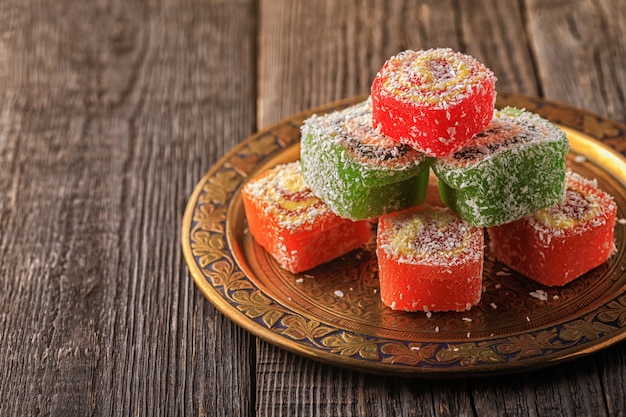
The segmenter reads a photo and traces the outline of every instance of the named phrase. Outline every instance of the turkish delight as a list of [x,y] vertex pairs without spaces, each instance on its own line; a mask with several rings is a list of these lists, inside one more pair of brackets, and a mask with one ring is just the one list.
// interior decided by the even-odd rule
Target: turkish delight
[[315,115],[306,120],[301,127],[302,136],[300,156],[304,180],[314,193],[329,205],[336,214],[354,220],[376,218],[382,214],[415,206],[423,202],[426,196],[431,160],[408,146],[401,144],[373,129],[371,119],[371,103],[367,100],[359,104],[322,116]]
[[473,57],[445,48],[417,51],[407,50],[387,60],[374,79],[371,88],[373,122],[375,126],[379,125],[382,132],[432,157],[439,157],[447,155],[459,149],[475,134],[490,122],[494,109],[496,93],[495,88],[496,78],[492,71]]
[[336,216],[325,203],[313,194],[311,190],[304,183],[299,162],[291,162],[271,169],[254,178],[244,185],[241,193],[249,230],[254,238],[278,263],[282,268],[294,273],[305,271],[349,252],[368,242],[372,237],[371,225],[366,221],[353,221]]
[[569,146],[565,133],[553,124],[533,113],[508,107],[494,112],[494,117],[487,127],[473,137],[466,146],[449,156],[438,159],[432,168],[439,179],[440,193],[443,202],[465,220],[474,225],[487,227],[507,223],[531,214],[541,209],[555,205],[563,200],[565,191],[565,159]]
[[383,304],[395,310],[412,311],[466,311],[479,302],[481,297],[484,245],[484,228],[473,227],[454,214],[449,208],[423,206],[385,215],[379,218],[377,237],[377,251],[379,274],[380,293]]
[[588,180],[576,173],[568,172],[566,179],[567,188],[565,198],[563,202],[511,223],[488,228],[489,248],[497,259],[512,269],[546,286],[561,286],[566,284],[605,262],[615,252],[614,229],[617,207],[612,197],[598,188],[595,181]]

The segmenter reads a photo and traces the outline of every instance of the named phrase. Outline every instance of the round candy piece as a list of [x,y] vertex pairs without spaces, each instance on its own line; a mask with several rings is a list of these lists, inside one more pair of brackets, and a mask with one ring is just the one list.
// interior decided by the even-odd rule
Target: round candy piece
[[489,123],[493,113],[496,94],[495,88],[496,78],[488,68],[471,56],[455,52],[450,49],[432,49],[423,51],[408,50],[388,59],[376,76],[371,87],[374,126],[379,125],[382,132],[430,156],[439,157],[447,155],[459,149],[475,134]]
[[414,311],[463,311],[468,310],[480,301],[482,290],[482,278],[484,235],[483,228],[474,227],[465,222],[447,208],[423,206],[385,215],[379,218],[377,237],[377,252],[381,301],[393,310]]
[[432,167],[439,180],[440,194],[443,202],[454,210],[463,219],[476,226],[493,226],[510,222],[562,201],[565,193],[565,157],[569,149],[567,138],[563,131],[538,115],[518,109],[508,107],[495,112],[493,120],[462,149],[449,156],[439,159]]
[[617,207],[612,197],[598,188],[596,182],[584,178],[578,174],[568,172],[566,179],[567,188],[564,202],[542,210],[534,214],[504,225],[488,228],[490,240],[490,249],[497,259],[513,269],[542,284],[549,286],[557,286],[564,285],[603,263],[615,252],[614,231]]
[[428,183],[431,160],[408,146],[401,144],[373,129],[371,121],[371,104],[368,100],[359,104],[325,115],[315,115],[305,121],[300,129],[302,134],[300,158],[305,182],[318,197],[327,203],[334,212],[340,216],[354,220],[375,218],[382,214],[403,209],[421,204],[425,199]]

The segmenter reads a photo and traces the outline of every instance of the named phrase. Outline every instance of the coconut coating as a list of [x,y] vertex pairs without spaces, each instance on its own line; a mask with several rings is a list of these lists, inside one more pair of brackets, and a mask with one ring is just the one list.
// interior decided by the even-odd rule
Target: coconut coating
[[372,127],[371,118],[371,101],[366,101],[339,111],[324,115],[315,115],[305,121],[300,129],[302,134],[300,156],[304,180],[314,193],[327,204],[337,215],[355,220],[375,218],[385,213],[419,205],[424,201],[428,185],[429,168],[432,161],[415,150],[388,137]]
[[380,126],[381,132],[427,155],[435,157],[446,156],[462,147],[470,138],[489,123],[493,113],[496,95],[495,87],[496,79],[492,71],[472,57],[449,49],[439,48],[422,51],[405,51],[388,59],[374,79],[371,89],[373,123]]
[[432,168],[439,179],[440,195],[444,203],[450,207],[461,217],[473,225],[486,227],[510,222],[562,201],[565,193],[565,159],[569,146],[565,133],[560,129],[534,113],[509,107],[495,112],[493,120],[462,149],[449,156],[439,159]]

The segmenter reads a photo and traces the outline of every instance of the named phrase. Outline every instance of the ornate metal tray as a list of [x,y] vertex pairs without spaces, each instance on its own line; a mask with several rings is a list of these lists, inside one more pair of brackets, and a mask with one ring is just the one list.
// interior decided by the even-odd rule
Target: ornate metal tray
[[570,168],[589,178],[597,178],[600,187],[614,196],[618,205],[618,222],[615,229],[617,254],[603,265],[561,288],[545,287],[509,270],[486,253],[483,296],[479,305],[464,313],[401,313],[386,308],[379,302],[375,247],[365,247],[306,273],[294,275],[283,270],[257,245],[247,231],[240,190],[250,177],[276,164],[299,159],[300,123],[313,113],[324,113],[360,101],[363,96],[331,104],[293,116],[247,139],[221,159],[201,180],[190,198],[182,223],[182,249],[190,272],[198,288],[227,317],[254,335],[287,350],[327,363],[368,372],[408,376],[452,376],[515,372],[554,364],[596,351],[626,338],[626,193],[626,126],[570,107],[535,98],[499,93],[497,106],[512,105],[538,113],[566,129],[571,146],[568,162]]

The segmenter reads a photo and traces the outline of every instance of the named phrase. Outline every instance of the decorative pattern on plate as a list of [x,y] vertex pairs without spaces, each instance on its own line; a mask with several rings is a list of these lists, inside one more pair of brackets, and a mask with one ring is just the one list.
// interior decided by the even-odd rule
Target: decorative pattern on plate
[[[373,245],[356,250],[334,261],[302,274],[292,274],[281,269],[254,241],[247,231],[239,190],[248,178],[276,164],[299,159],[299,124],[311,114],[332,111],[363,100],[357,97],[294,116],[247,139],[220,160],[199,183],[190,199],[182,224],[182,245],[185,258],[196,285],[221,312],[246,330],[282,348],[331,364],[369,372],[411,376],[441,376],[512,372],[545,366],[595,351],[626,338],[626,226],[623,221],[616,225],[615,235],[618,252],[608,262],[566,286],[558,288],[543,287],[507,269],[487,252],[485,260],[485,288],[481,302],[468,313],[406,313],[393,311],[382,306],[379,299],[375,252]],[[572,144],[572,152],[568,157],[569,167],[587,177],[597,178],[601,188],[612,194],[618,205],[618,219],[626,217],[626,160],[599,140],[623,153],[626,140],[626,126],[565,106],[527,97],[499,94],[497,106],[511,105],[533,111],[565,127]]]

